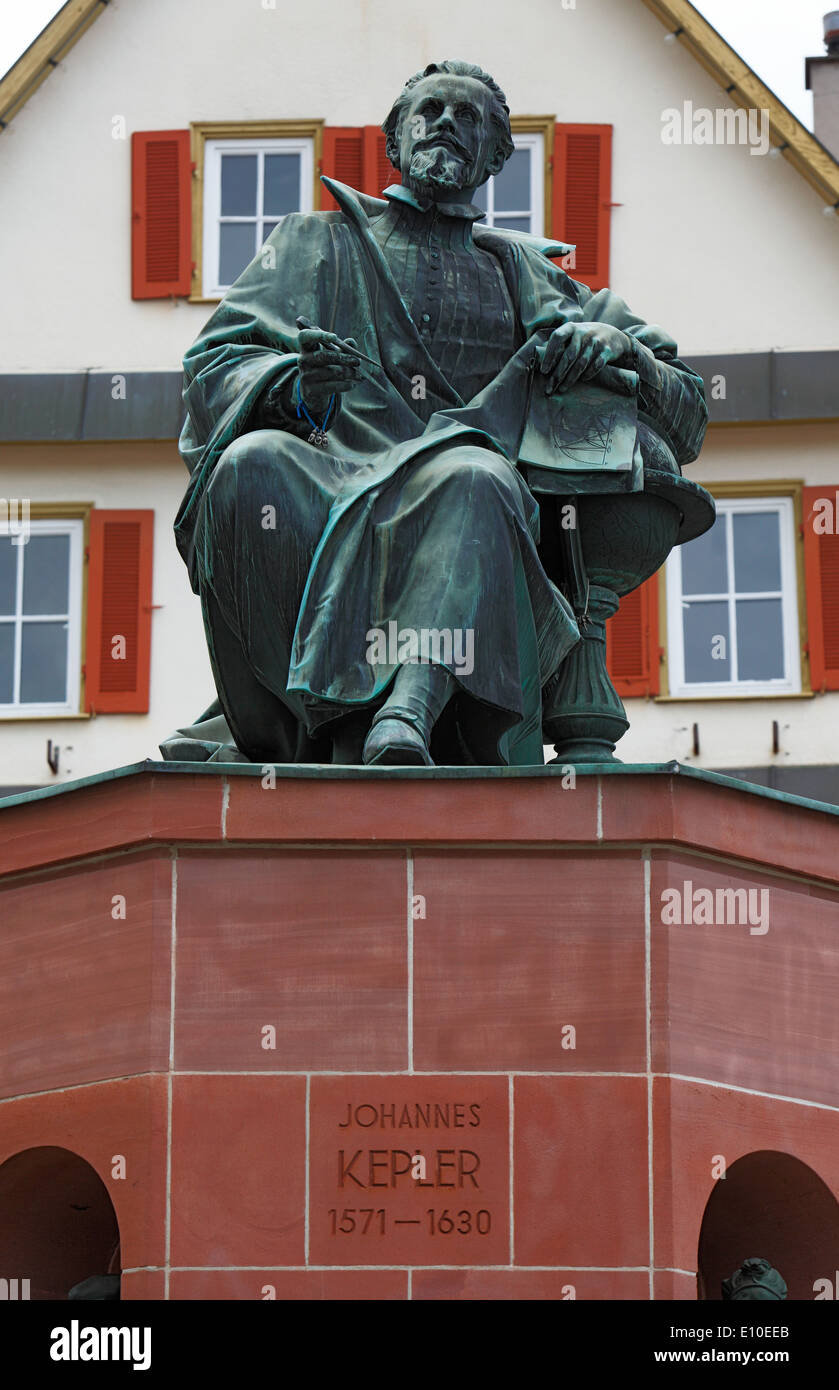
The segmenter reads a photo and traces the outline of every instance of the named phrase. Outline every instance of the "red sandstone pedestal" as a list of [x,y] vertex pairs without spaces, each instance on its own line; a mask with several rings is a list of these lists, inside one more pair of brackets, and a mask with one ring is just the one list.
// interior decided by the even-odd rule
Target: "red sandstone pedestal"
[[749,1255],[765,1256],[783,1272],[793,1299],[813,1299],[836,1274],[839,1186],[839,820],[834,810],[675,767],[568,770],[278,769],[275,783],[251,768],[145,764],[72,786],[10,799],[0,807],[0,1278],[30,1279],[31,1297],[59,1297],[85,1276],[121,1267],[123,1299],[250,1299],[694,1299],[719,1296],[719,1280]]

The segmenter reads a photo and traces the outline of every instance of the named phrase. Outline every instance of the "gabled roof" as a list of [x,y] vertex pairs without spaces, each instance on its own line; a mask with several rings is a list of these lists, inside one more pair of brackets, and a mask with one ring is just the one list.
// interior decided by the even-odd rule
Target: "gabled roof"
[[81,36],[107,6],[109,0],[68,0],[0,81],[0,129],[4,129],[38,87],[65,56]]
[[[839,162],[780,100],[688,0],[643,0],[644,3],[739,106],[769,111],[770,135],[784,156],[834,210],[839,212]],[[104,10],[110,0],[68,0],[0,82],[0,129],[4,129],[50,72],[61,62],[84,32]]]
[[805,127],[688,0],[644,0],[645,4],[737,104],[744,108],[767,110],[771,137],[783,155],[835,211],[839,212],[839,163],[825,146]]

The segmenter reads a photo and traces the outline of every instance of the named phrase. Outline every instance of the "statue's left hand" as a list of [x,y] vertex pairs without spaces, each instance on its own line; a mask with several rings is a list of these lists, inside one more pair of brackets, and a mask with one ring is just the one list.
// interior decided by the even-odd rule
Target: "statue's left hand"
[[539,370],[546,378],[546,393],[564,392],[579,380],[591,380],[606,366],[623,358],[632,350],[628,335],[611,325],[595,323],[567,323],[553,331],[546,345]]

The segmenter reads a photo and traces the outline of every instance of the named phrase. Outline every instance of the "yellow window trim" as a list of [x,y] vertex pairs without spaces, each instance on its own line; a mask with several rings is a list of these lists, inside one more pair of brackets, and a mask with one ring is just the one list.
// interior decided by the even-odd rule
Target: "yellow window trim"
[[319,211],[321,186],[319,177],[322,168],[324,120],[258,120],[238,122],[191,122],[192,204],[192,286],[189,303],[220,303],[220,297],[205,297],[202,292],[203,280],[202,245],[203,238],[205,142],[212,139],[303,138],[312,140],[314,158],[313,209]]
[[758,498],[789,497],[793,499],[795,552],[801,681],[802,690],[798,693],[760,696],[736,695],[712,696],[674,696],[670,694],[668,657],[666,640],[667,626],[666,586],[663,575],[664,566],[659,572],[661,579],[658,585],[659,609],[659,632],[665,640],[659,642],[664,654],[661,666],[661,680],[662,694],[653,698],[657,702],[667,702],[687,704],[705,701],[709,703],[727,700],[743,702],[749,699],[760,700],[775,700],[808,698],[813,695],[807,651],[808,637],[804,567],[803,522],[803,481],[782,479],[778,480],[757,480],[701,482],[702,486],[716,498],[754,497]]
[[543,191],[544,213],[544,226],[543,233],[545,237],[552,237],[553,159],[553,146],[556,117],[552,115],[540,116],[525,116],[511,116],[510,123],[513,134],[526,134],[537,133],[543,135],[544,159],[544,182]]

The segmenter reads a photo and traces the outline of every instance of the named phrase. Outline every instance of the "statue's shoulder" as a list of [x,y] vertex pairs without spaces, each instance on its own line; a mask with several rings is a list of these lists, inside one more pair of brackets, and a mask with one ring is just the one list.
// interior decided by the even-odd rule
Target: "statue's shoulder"
[[573,304],[582,304],[592,296],[588,287],[572,278],[563,263],[567,256],[572,260],[575,247],[569,243],[528,233],[508,231],[496,228],[476,228],[473,233],[477,245],[495,254],[508,269],[508,277],[517,287],[518,294],[538,299],[563,297]]
[[281,232],[285,238],[312,235],[316,236],[325,232],[331,226],[344,223],[346,219],[343,213],[339,211],[309,211],[305,212],[292,212],[285,214],[273,233]]
[[299,260],[303,264],[310,264],[312,257],[328,259],[333,253],[336,237],[340,237],[347,227],[347,218],[340,210],[292,212],[285,215],[271,233],[265,245],[273,248],[275,257],[287,263]]
[[520,286],[527,283],[555,294],[558,289],[574,300],[589,294],[588,290],[571,278],[566,269],[566,258],[570,257],[573,266],[574,246],[561,240],[543,237],[534,234],[494,228],[480,228],[476,226],[473,231],[476,245],[496,255],[502,262],[511,266],[511,272]]
[[575,249],[574,245],[556,239],[542,237],[534,234],[497,228],[484,228],[476,225],[473,232],[476,243],[486,249],[499,251],[513,249],[527,259],[535,259],[538,263],[544,259],[553,261],[571,254]]

